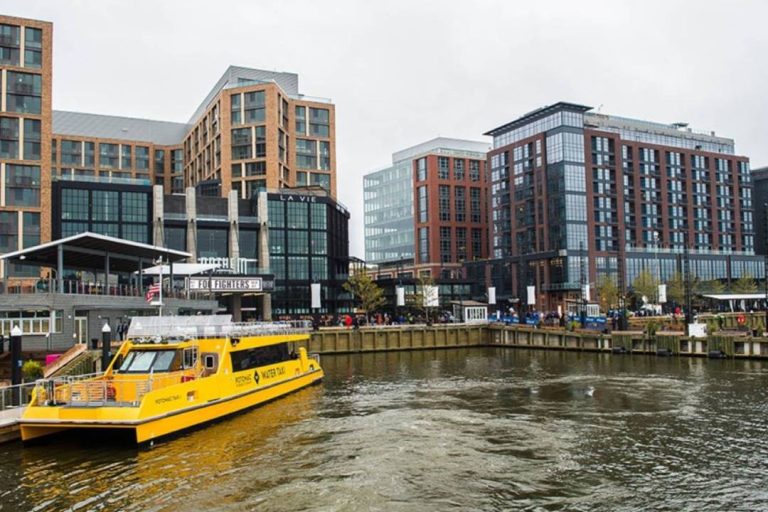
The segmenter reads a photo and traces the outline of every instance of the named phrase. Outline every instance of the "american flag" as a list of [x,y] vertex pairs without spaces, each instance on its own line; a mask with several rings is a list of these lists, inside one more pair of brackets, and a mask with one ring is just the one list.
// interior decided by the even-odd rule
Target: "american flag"
[[157,284],[154,284],[150,285],[146,293],[145,298],[147,302],[151,302],[154,296],[159,294],[160,290],[160,284],[155,283]]

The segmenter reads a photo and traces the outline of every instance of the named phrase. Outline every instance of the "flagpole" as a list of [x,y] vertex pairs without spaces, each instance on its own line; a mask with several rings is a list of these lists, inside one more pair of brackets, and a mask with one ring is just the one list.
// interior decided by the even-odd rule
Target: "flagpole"
[[158,312],[158,316],[162,316],[163,296],[163,286],[162,288],[163,282],[163,261],[161,256],[160,260],[159,273],[159,299]]

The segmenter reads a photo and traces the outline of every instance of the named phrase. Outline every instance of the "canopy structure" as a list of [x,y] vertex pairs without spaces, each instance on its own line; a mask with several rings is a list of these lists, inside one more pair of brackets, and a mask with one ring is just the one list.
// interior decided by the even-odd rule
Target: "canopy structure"
[[738,300],[742,311],[746,311],[748,308],[747,306],[749,301],[753,302],[765,300],[768,294],[764,293],[744,293],[742,294],[707,294],[702,296],[707,298],[719,301],[727,301],[731,311],[735,311]]
[[707,294],[703,297],[719,300],[759,300],[767,298],[765,293],[747,293],[745,294]]
[[[174,275],[182,277],[201,274],[220,268],[220,265],[216,264],[182,263],[173,264],[173,270]],[[157,265],[143,270],[144,275],[161,275],[168,276],[171,271],[170,265]]]
[[[0,260],[56,269],[56,278],[61,286],[64,267],[92,272],[104,272],[105,276],[112,272],[133,272],[137,270],[142,273],[145,265],[160,260],[169,263],[172,268],[176,262],[183,261],[191,257],[190,253],[150,245],[89,232],[75,235],[0,256]],[[6,263],[4,278],[7,278],[8,265]]]

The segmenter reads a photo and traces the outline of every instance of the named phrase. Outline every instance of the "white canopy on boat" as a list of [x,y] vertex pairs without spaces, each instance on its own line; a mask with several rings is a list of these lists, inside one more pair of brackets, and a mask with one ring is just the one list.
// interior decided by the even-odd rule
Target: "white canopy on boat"
[[[188,276],[206,273],[206,272],[220,268],[219,264],[182,263],[177,263],[173,265],[173,272],[174,276]],[[161,267],[163,276],[170,276],[170,265],[157,265],[152,267],[147,268],[143,270],[144,275],[159,275]],[[139,274],[136,270],[135,274]]]

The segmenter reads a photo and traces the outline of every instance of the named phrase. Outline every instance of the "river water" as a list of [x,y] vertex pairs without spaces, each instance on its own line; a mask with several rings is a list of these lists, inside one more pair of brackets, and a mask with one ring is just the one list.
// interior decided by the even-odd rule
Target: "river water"
[[572,510],[768,510],[768,363],[500,349],[455,349],[451,350],[324,356],[322,361],[327,376],[323,383],[224,421],[140,449],[80,438],[24,448],[18,443],[0,445],[0,511],[55,510],[194,511],[198,510],[321,511]]

